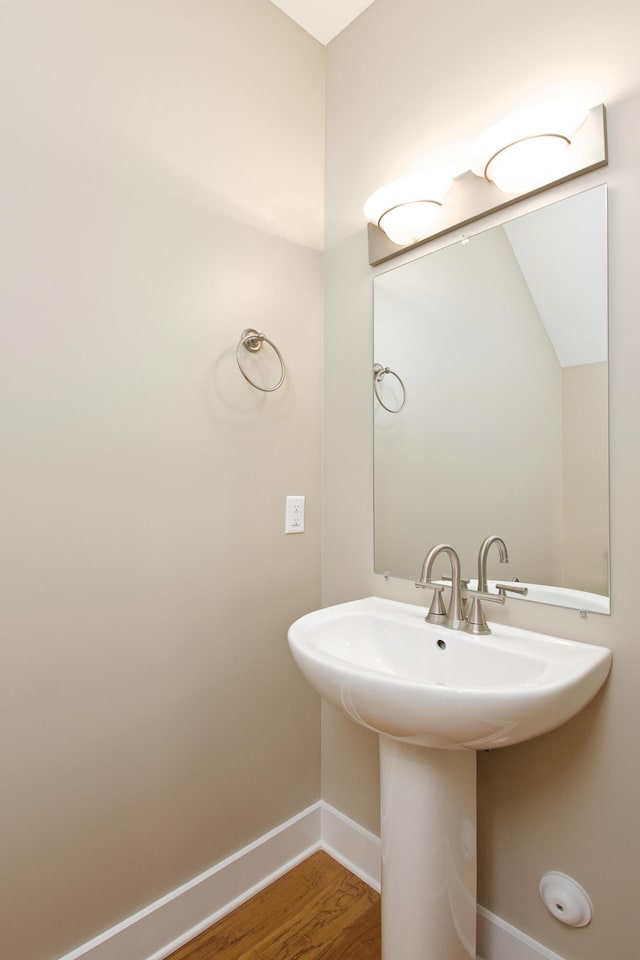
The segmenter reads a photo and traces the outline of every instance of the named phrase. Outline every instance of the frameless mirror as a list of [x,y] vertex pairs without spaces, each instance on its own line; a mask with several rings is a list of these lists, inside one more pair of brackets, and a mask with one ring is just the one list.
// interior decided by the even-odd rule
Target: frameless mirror
[[[488,583],[515,580],[528,587],[527,599],[605,613],[609,612],[608,396],[606,186],[599,186],[542,208],[378,275],[374,280],[374,361],[381,366],[374,395],[375,571],[414,580],[427,549],[437,542],[452,542],[461,556],[464,577],[474,581],[480,542],[496,533],[507,543],[511,563],[501,566],[497,550],[489,553]],[[449,574],[444,562],[438,575]]]

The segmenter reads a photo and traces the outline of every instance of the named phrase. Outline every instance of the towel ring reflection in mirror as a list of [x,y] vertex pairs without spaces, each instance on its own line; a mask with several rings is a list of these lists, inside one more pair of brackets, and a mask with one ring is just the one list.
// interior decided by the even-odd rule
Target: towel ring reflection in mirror
[[[406,389],[404,384],[399,375],[388,367],[383,367],[380,363],[375,363],[373,368],[374,380],[374,390],[376,398],[382,407],[388,412],[394,414],[400,413],[404,407],[406,402]],[[402,391],[402,400],[399,406],[395,408],[389,407],[382,399],[379,392],[378,387],[382,382],[386,375],[392,375],[398,382]]]
[[[276,390],[283,384],[285,377],[285,366],[283,358],[279,350],[273,342],[263,334],[252,328],[246,328],[242,333],[236,351],[236,358],[241,374],[250,385],[263,392],[272,392]],[[262,386],[254,382],[248,375],[243,368],[241,361],[242,351],[243,349],[251,353],[255,353],[262,349],[263,343],[266,343],[274,352],[280,364],[280,376],[277,382],[271,386]]]

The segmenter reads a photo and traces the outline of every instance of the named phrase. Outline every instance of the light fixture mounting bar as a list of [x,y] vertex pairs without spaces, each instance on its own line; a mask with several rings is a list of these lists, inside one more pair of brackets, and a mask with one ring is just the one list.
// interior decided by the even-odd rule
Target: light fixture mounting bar
[[372,223],[368,224],[369,263],[374,266],[499,210],[507,207],[527,197],[533,196],[556,185],[570,180],[583,174],[607,165],[608,159],[606,129],[606,113],[604,105],[600,104],[590,110],[584,122],[572,137],[571,145],[567,152],[566,162],[553,179],[535,189],[516,195],[509,195],[502,192],[492,183],[467,171],[454,179],[444,204],[433,222],[433,232],[418,242],[403,246],[393,243],[381,229]]

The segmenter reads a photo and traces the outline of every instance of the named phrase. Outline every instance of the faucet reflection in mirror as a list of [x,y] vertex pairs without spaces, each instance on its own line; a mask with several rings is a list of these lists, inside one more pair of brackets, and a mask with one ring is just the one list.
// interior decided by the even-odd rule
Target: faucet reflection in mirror
[[496,535],[491,535],[484,540],[480,548],[478,560],[478,580],[477,589],[483,592],[487,592],[487,560],[490,547],[495,543],[499,552],[500,563],[505,564],[509,564],[509,558],[508,551],[503,539]]
[[604,106],[588,107],[593,101],[585,100],[593,91],[574,87],[568,91],[555,91],[511,114],[488,128],[474,143],[468,162],[470,169],[462,172],[460,168],[448,171],[432,168],[386,185],[370,196],[363,207],[368,222],[369,262],[374,265],[526,197],[607,164],[607,150]]

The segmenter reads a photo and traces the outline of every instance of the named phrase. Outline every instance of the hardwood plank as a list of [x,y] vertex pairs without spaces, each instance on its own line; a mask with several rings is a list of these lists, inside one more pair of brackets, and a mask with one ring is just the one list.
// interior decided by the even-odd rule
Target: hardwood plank
[[275,960],[355,960],[380,960],[379,941],[379,895],[325,853],[319,851],[173,954],[168,960]]
[[249,943],[259,953],[258,947],[266,937],[271,937],[276,927],[294,922],[299,913],[340,879],[342,868],[323,853],[319,852],[288,873],[233,913],[216,924],[213,929],[214,956],[223,956],[225,960],[245,960],[244,954]]
[[343,933],[338,939],[326,944],[314,960],[381,960],[381,920],[379,896],[377,900],[368,907]]
[[274,926],[255,947],[262,960],[296,960],[302,956],[307,960],[314,960],[324,949],[327,943],[342,938],[350,925],[370,906],[375,893],[356,877],[345,870],[338,883],[318,890],[302,904],[296,914],[285,921]]

